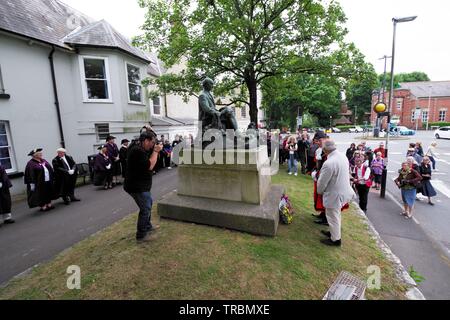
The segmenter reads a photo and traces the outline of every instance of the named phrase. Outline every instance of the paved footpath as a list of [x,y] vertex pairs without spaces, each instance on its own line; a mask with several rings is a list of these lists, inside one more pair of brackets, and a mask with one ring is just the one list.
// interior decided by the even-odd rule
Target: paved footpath
[[409,220],[400,215],[401,207],[398,194],[387,194],[385,199],[381,199],[378,192],[371,190],[369,196],[367,216],[375,227],[381,237],[388,245],[391,249],[400,259],[404,267],[408,270],[411,267],[426,279],[418,286],[424,295],[426,299],[450,300],[450,261],[441,245],[427,234],[417,220]]
[[[59,253],[100,230],[105,228],[126,216],[137,211],[137,206],[129,195],[125,193],[122,186],[118,186],[111,190],[105,191],[91,185],[87,185],[76,189],[76,195],[83,201],[73,203],[66,207],[60,199],[54,202],[56,209],[48,212],[40,212],[35,209],[29,209],[25,201],[13,203],[13,213],[16,224],[6,225],[0,227],[0,284],[3,284],[15,276],[35,265],[49,260]],[[177,170],[164,170],[153,177],[152,195],[154,200],[158,200],[162,196],[176,188],[177,182]]]

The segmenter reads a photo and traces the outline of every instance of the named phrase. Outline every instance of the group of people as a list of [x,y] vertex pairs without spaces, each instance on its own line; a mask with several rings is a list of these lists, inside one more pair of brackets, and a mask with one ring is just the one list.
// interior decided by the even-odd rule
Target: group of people
[[433,206],[434,204],[431,199],[431,198],[436,196],[437,194],[431,182],[432,172],[437,170],[436,167],[436,159],[437,159],[435,150],[437,146],[437,142],[432,142],[426,152],[424,153],[421,142],[417,142],[416,144],[411,143],[406,154],[406,161],[402,162],[402,166],[399,171],[399,175],[395,180],[396,185],[401,189],[402,198],[404,206],[404,210],[400,213],[406,218],[411,219],[414,206],[416,200],[420,200],[416,195],[420,193],[428,199],[428,204]]
[[[72,157],[68,155],[64,148],[60,148],[56,150],[56,155],[50,163],[43,158],[43,148],[38,148],[29,152],[28,156],[31,157],[26,166],[24,176],[24,182],[27,187],[27,201],[30,208],[40,207],[40,211],[48,211],[54,209],[52,201],[61,198],[67,206],[72,202],[81,201],[74,194],[78,171],[76,164]],[[4,224],[11,224],[15,222],[12,217],[11,208],[12,204],[10,190],[12,186],[4,167],[0,164],[0,213],[2,216]]]
[[[426,152],[424,152],[421,141],[410,144],[406,154],[406,158],[395,182],[401,190],[404,207],[402,214],[407,218],[412,218],[412,211],[416,200],[418,200],[417,193],[421,193],[428,198],[429,205],[434,205],[431,198],[437,195],[430,181],[433,170],[436,170],[436,142],[431,143]],[[349,161],[352,180],[355,190],[358,194],[360,207],[365,213],[367,209],[368,194],[371,186],[377,190],[380,190],[383,170],[386,165],[384,158],[386,157],[386,150],[382,141],[378,148],[373,151],[366,146],[365,142],[362,142],[357,147],[354,143],[347,150],[346,154]]]
[[[27,163],[24,174],[24,181],[26,185],[28,208],[37,208],[41,211],[49,211],[55,208],[52,202],[61,197],[65,205],[82,200],[75,196],[75,188],[79,172],[75,161],[64,148],[57,148],[55,157],[50,162],[44,159],[42,148],[36,148],[28,153],[31,158]],[[107,190],[123,183],[127,176],[128,165],[129,147],[135,144],[140,145],[139,139],[132,142],[127,139],[122,139],[120,149],[115,142],[116,137],[111,135],[106,138],[106,143],[100,146],[92,164],[93,174],[93,184]],[[15,223],[11,211],[12,203],[10,191],[12,184],[4,168],[0,163],[0,219],[0,223],[7,224]],[[161,149],[158,153],[155,163],[151,170],[152,175],[162,168],[170,169],[174,165],[172,161],[172,152],[174,147],[183,141],[182,136],[177,135],[172,143],[161,134],[161,141],[154,137],[154,145],[161,145]]]

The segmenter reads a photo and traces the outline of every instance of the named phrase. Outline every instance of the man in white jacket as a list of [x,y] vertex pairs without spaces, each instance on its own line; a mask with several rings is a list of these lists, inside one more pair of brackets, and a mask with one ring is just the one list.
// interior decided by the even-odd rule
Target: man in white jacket
[[356,196],[350,184],[349,162],[346,156],[338,151],[333,140],[328,140],[324,142],[323,149],[327,156],[327,160],[324,164],[317,185],[317,193],[323,195],[323,203],[326,210],[326,215],[330,228],[330,232],[321,232],[330,238],[320,241],[326,245],[335,246],[341,246],[341,208]]

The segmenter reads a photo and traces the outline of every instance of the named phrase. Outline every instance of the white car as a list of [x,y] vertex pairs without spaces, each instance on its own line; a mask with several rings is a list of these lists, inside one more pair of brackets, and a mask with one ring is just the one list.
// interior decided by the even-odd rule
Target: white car
[[446,139],[450,139],[450,127],[441,127],[434,132],[434,137],[435,135],[436,139],[440,139],[444,138]]
[[357,126],[356,127],[350,128],[349,127],[349,132],[352,133],[360,133],[364,131],[361,127]]

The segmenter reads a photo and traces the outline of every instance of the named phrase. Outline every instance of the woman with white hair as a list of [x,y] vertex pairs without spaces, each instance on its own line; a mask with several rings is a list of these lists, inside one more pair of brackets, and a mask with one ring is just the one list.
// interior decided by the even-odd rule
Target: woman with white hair
[[433,170],[437,170],[436,167],[436,159],[438,159],[438,157],[436,155],[436,151],[437,143],[434,141],[433,141],[428,148],[426,153],[425,155],[429,157],[430,161],[431,161]]
[[404,206],[404,210],[401,214],[410,219],[412,218],[412,211],[415,203],[417,191],[416,189],[422,178],[418,172],[412,168],[408,162],[402,162],[402,168],[399,172],[399,175],[394,181],[401,190],[402,198]]

